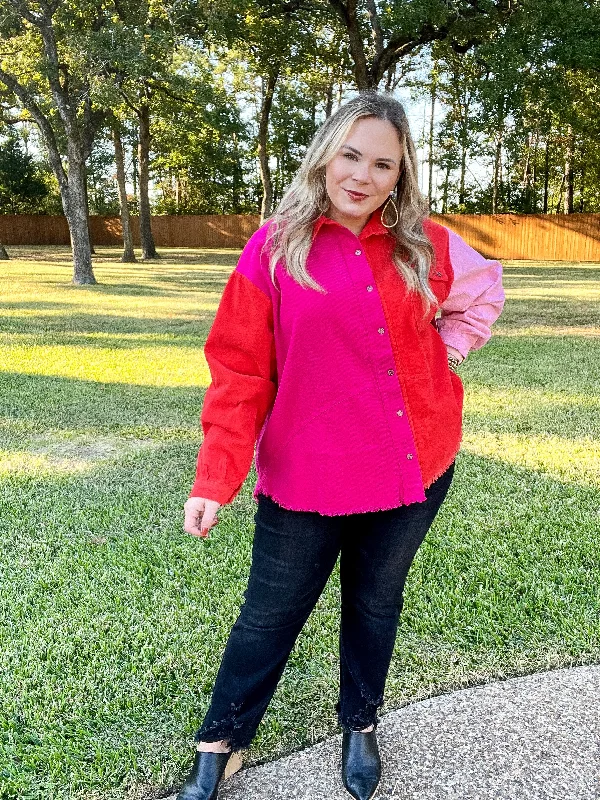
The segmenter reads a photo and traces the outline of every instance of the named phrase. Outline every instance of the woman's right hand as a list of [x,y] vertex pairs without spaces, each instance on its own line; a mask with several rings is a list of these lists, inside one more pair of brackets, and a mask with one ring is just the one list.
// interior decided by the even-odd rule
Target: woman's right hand
[[215,501],[199,497],[190,497],[184,505],[185,520],[184,518],[184,530],[188,533],[195,536],[203,538],[208,538],[210,529],[218,522],[216,514],[221,504]]

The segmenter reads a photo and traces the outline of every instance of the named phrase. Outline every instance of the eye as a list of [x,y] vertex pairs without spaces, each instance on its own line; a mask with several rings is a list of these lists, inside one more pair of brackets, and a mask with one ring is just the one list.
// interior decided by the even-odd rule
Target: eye
[[385,162],[382,162],[377,165],[377,166],[384,169],[388,170],[391,168],[389,164]]
[[358,159],[357,155],[351,152],[347,151],[343,153],[344,157],[351,160],[356,160]]

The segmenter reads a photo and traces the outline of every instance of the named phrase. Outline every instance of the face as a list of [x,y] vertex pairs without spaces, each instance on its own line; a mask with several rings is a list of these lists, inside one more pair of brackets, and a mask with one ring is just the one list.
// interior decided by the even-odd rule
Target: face
[[402,150],[396,128],[388,121],[366,116],[355,121],[337,153],[325,167],[326,189],[331,204],[326,214],[358,235],[373,212],[383,204],[398,181],[401,166]]

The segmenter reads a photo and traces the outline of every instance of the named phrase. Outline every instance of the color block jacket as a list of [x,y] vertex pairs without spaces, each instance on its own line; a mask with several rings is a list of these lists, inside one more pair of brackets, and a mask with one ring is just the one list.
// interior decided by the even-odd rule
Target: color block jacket
[[268,223],[251,236],[226,286],[204,349],[212,380],[205,396],[201,417],[204,438],[198,457],[196,478],[190,494],[229,504],[248,475],[254,454],[258,479],[253,495],[266,494],[285,508],[338,515],[386,509],[425,500],[424,490],[450,466],[460,448],[463,392],[461,379],[448,369],[446,344],[464,355],[484,345],[504,303],[500,263],[483,258],[452,231],[428,219],[424,229],[433,246],[435,256],[429,283],[438,300],[441,315],[437,320],[435,307],[424,317],[421,296],[408,292],[391,259],[394,242],[376,210],[359,236],[324,216],[317,221],[306,268],[328,294],[301,287],[278,263],[275,286],[270,279],[265,241]]

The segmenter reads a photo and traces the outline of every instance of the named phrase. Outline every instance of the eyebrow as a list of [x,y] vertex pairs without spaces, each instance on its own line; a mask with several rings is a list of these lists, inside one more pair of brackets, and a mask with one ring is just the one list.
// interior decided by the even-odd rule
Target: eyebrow
[[[350,145],[344,144],[342,147],[353,152],[354,153],[361,156],[364,155],[360,151]],[[381,157],[375,160],[378,161],[389,162],[393,164],[398,164],[394,159]]]

